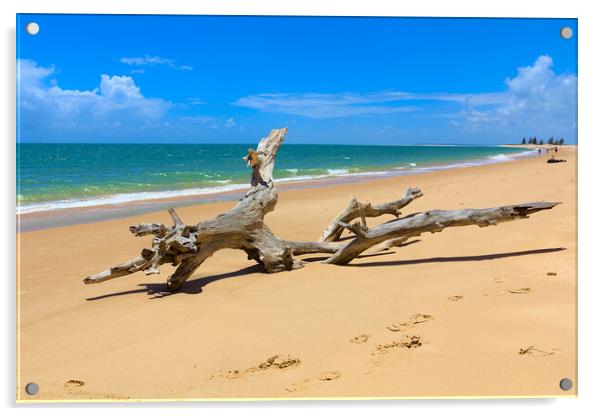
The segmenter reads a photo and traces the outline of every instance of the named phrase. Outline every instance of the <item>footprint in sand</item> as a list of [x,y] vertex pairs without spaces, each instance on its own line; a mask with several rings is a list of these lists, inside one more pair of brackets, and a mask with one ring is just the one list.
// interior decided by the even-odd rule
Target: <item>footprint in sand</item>
[[514,288],[503,290],[503,289],[490,293],[484,293],[483,296],[496,297],[502,296],[506,294],[506,293],[515,294],[519,294],[519,295],[531,293],[532,289],[528,287],[524,287],[522,288]]
[[525,288],[511,289],[506,290],[510,293],[515,294],[526,294],[530,292],[531,292],[531,288],[527,287],[523,287]]
[[498,278],[494,278],[492,281],[497,284],[503,283],[505,281],[501,278],[497,277]]
[[309,378],[304,379],[304,380],[294,383],[291,385],[285,388],[287,391],[291,392],[295,392],[299,391],[306,390],[310,387],[311,383],[311,379]]
[[64,385],[65,390],[72,393],[74,392],[85,385],[85,382],[80,380],[79,380],[72,379],[65,382]]
[[339,371],[326,371],[321,373],[317,378],[321,381],[330,381],[338,379],[341,375]]
[[[302,380],[294,383],[285,388],[286,391],[291,392],[295,392],[299,391],[306,390],[311,387],[312,383],[314,383],[315,379],[306,378]],[[324,382],[333,381],[339,379],[342,374],[338,371],[324,371],[315,378],[318,380]]]
[[85,385],[85,383],[84,381],[71,379],[66,382],[65,382],[64,386],[67,387],[81,387]]
[[[531,346],[524,348],[520,348],[519,351],[519,355],[526,355],[539,357],[544,356],[549,356],[555,354],[555,352],[546,351],[535,347],[536,346],[532,345]],[[557,350],[559,349],[554,349]]]
[[282,369],[293,366],[299,365],[302,362],[297,358],[285,357],[281,357],[278,355],[274,355],[258,365],[258,369],[265,370],[269,368],[275,368]]
[[454,302],[461,300],[464,297],[461,295],[456,295],[454,296],[448,297],[447,300]]
[[389,331],[396,332],[405,331],[410,328],[414,327],[415,325],[427,322],[434,319],[432,315],[424,314],[415,314],[410,317],[409,320],[401,323],[395,324],[390,325],[386,327]]
[[405,336],[399,340],[396,340],[389,343],[383,344],[379,344],[373,354],[381,354],[389,352],[393,350],[400,349],[411,349],[421,347],[424,343],[422,339],[419,335],[414,335],[412,336]]
[[411,317],[410,318],[410,322],[413,324],[423,323],[433,319],[432,315],[424,314],[416,314]]
[[[249,373],[251,371],[245,370],[230,370],[223,376],[226,378],[231,379],[235,379],[240,378]],[[213,376],[210,378],[214,378]]]
[[413,326],[413,325],[407,322],[402,322],[404,323],[394,324],[390,325],[386,327],[389,330],[393,332],[396,332],[405,331]]
[[[231,379],[236,379],[255,373],[272,369],[282,370],[291,367],[297,366],[301,364],[301,360],[298,358],[292,358],[289,356],[274,355],[255,366],[242,370],[231,370],[224,374],[223,377]],[[215,379],[214,374],[209,379]]]
[[366,343],[370,335],[366,334],[362,334],[360,335],[359,335],[350,339],[350,342],[359,344],[362,343]]

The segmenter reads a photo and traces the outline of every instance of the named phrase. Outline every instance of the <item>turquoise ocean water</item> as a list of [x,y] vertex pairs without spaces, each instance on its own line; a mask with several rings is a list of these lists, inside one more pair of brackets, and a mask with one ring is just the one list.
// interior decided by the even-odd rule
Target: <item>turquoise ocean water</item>
[[[18,144],[17,149],[17,206],[20,213],[38,212],[68,208],[87,207],[173,197],[203,195],[247,188],[250,172],[242,158],[251,145],[243,144]],[[418,173],[430,170],[501,162],[516,157],[527,156],[529,152],[519,148],[476,146],[366,146],[344,145],[283,145],[278,155],[274,177],[279,181],[305,181],[314,179],[375,177]]]

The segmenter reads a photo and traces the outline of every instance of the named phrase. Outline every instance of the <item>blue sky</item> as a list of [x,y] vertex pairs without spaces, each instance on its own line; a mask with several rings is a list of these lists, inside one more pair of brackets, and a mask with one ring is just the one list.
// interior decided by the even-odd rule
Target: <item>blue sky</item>
[[[406,144],[429,143],[515,143],[524,136],[563,137],[569,142],[576,142],[577,48],[577,21],[573,19],[458,19],[175,16],[28,15],[17,16],[18,139],[27,142],[129,142],[202,143],[209,142],[252,143],[272,128],[288,126],[288,143]],[[25,25],[33,20],[41,25],[38,36],[25,34]],[[576,35],[568,41],[558,35],[563,26],[570,26]]]

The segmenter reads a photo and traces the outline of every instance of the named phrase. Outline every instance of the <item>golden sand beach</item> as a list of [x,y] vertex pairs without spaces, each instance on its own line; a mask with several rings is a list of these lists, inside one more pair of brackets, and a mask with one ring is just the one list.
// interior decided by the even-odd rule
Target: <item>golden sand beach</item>
[[[425,195],[404,209],[404,214],[432,209],[476,208],[535,201],[561,201],[561,205],[527,219],[485,228],[460,227],[422,236],[386,252],[360,257],[347,266],[320,264],[321,255],[306,255],[307,265],[300,270],[267,275],[241,251],[222,250],[205,262],[177,294],[162,292],[172,268],[164,265],[160,275],[137,274],[86,287],[81,278],[131,257],[149,244],[149,237],[135,238],[127,231],[130,224],[141,222],[170,222],[167,212],[148,213],[136,217],[20,233],[18,237],[18,399],[30,400],[383,397],[416,396],[507,396],[576,395],[576,340],[576,148],[564,146],[559,154],[567,163],[547,164],[544,157],[480,166],[282,192],[276,210],[265,217],[274,233],[284,238],[314,240],[351,197],[378,203],[396,199],[409,187],[419,187]],[[191,223],[217,215],[236,204],[232,201],[178,208],[184,222]],[[31,397],[22,392],[27,382],[35,382],[41,387],[38,395]],[[560,378],[571,377],[575,385],[568,393],[558,388]],[[367,220],[370,225],[390,219],[383,217]]]

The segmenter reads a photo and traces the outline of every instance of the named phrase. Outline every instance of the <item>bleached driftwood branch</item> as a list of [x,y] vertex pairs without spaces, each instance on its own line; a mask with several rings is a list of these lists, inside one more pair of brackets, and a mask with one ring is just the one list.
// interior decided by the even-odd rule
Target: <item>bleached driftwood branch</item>
[[550,209],[559,204],[554,202],[536,202],[482,209],[442,210],[433,210],[415,214],[379,225],[369,229],[362,226],[358,223],[352,224],[340,223],[341,226],[348,229],[355,234],[355,238],[342,247],[324,262],[331,264],[346,264],[372,246],[389,241],[399,243],[426,232],[434,233],[439,232],[448,227],[474,225],[484,227],[518,219],[525,218],[538,211]]
[[422,192],[416,188],[409,188],[401,199],[394,201],[374,206],[370,203],[361,203],[354,197],[352,197],[346,208],[338,214],[322,233],[319,241],[337,241],[340,237],[345,227],[340,223],[348,224],[353,220],[360,217],[376,217],[387,214],[397,217],[401,214],[400,210],[419,197],[423,196]]
[[[294,256],[315,253],[331,254],[324,263],[345,265],[369,248],[384,249],[399,245],[409,238],[425,232],[438,232],[447,227],[469,225],[486,226],[521,218],[527,218],[529,214],[554,207],[557,203],[542,202],[504,206],[495,208],[446,211],[437,210],[411,215],[369,228],[366,223],[366,217],[376,217],[387,214],[399,217],[400,210],[423,193],[418,189],[410,188],[400,200],[375,206],[361,203],[354,198],[325,230],[318,242],[285,240],[276,236],[263,221],[265,215],[275,208],[278,197],[272,175],[276,156],[288,129],[275,129],[244,157],[252,171],[250,188],[242,199],[230,210],[213,218],[191,226],[185,225],[173,209],[168,210],[174,225],[152,224],[140,224],[131,226],[130,231],[136,236],[154,235],[151,248],[142,250],[141,254],[121,264],[110,267],[100,273],[86,277],[83,283],[92,284],[143,271],[147,274],[159,273],[161,264],[169,263],[177,267],[166,283],[170,291],[178,290],[203,262],[218,250],[227,248],[245,250],[249,260],[254,260],[263,265],[266,272],[271,273],[303,267],[304,262]],[[336,242],[345,228],[354,233],[354,238],[347,242]],[[359,222],[351,223],[355,218],[360,218]]]

